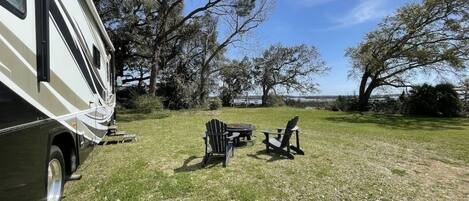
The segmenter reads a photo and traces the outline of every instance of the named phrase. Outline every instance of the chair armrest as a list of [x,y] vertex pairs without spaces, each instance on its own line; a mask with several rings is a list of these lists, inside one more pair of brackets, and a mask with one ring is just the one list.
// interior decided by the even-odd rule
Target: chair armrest
[[231,140],[237,137],[239,137],[240,134],[239,133],[236,133],[232,134],[232,135],[227,137],[227,139],[230,139]]
[[266,131],[262,131],[262,133],[267,134],[281,135],[284,135],[284,133],[274,132]]

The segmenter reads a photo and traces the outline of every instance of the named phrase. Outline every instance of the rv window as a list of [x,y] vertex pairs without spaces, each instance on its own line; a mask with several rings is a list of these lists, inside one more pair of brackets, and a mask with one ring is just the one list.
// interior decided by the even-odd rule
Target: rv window
[[93,46],[93,62],[95,66],[95,67],[100,68],[100,53],[96,46]]
[[26,0],[2,0],[1,2],[0,0],[0,5],[4,7],[11,12],[22,19],[24,19],[26,16]]

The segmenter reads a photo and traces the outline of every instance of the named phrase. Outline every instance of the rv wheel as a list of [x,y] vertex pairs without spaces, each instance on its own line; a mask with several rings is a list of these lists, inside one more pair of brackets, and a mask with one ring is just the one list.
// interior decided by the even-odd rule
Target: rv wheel
[[64,158],[62,153],[59,147],[52,145],[51,148],[49,157],[48,168],[48,173],[47,178],[48,176],[47,189],[47,201],[57,201],[61,200],[62,195],[63,191],[65,174],[64,165]]

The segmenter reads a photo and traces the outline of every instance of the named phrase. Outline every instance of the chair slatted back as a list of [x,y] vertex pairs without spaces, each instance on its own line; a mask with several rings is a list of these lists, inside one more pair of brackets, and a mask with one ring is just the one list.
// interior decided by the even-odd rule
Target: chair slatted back
[[227,129],[227,125],[224,123],[216,119],[212,119],[212,120],[206,123],[207,135],[209,142],[213,152],[216,153],[225,153],[226,145],[226,140],[227,136],[225,133]]
[[289,121],[288,122],[285,129],[285,132],[282,138],[281,144],[281,148],[286,148],[284,147],[289,146],[289,141],[293,133],[293,129],[297,126],[299,120],[299,116],[295,116],[294,118]]

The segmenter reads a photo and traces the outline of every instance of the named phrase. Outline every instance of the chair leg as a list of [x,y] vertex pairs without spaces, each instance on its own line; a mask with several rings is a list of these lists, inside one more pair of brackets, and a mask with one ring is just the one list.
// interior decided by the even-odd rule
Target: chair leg
[[274,149],[275,152],[280,154],[281,155],[285,156],[289,159],[293,160],[294,158],[293,153],[292,155],[289,151],[279,148],[278,149]]
[[230,157],[230,155],[228,152],[225,156],[225,159],[223,163],[223,167],[226,167],[228,165]]
[[203,160],[203,164],[202,164],[204,168],[208,163],[211,155],[212,154],[208,153],[204,156]]
[[291,153],[287,153],[286,155],[289,159],[293,160],[294,158],[294,157]]
[[299,155],[304,155],[304,151],[299,148],[295,146],[291,145],[290,148],[291,149],[297,153]]
[[268,142],[266,144],[266,152],[269,153],[270,152]]

